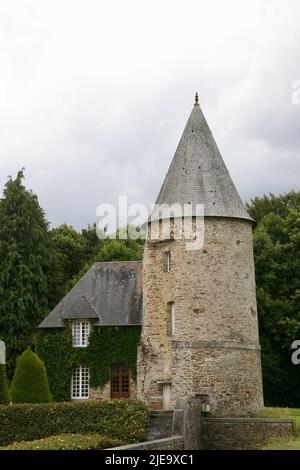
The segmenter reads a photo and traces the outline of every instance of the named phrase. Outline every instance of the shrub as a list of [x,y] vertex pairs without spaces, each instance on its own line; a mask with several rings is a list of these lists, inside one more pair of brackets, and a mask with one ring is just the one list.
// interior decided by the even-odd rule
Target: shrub
[[5,366],[4,364],[0,364],[0,404],[5,404],[9,403],[9,394],[8,389],[6,375]]
[[52,399],[49,387],[45,366],[38,356],[29,349],[26,349],[17,360],[17,363],[12,382],[11,389],[11,396],[13,403],[41,403],[48,402]]
[[0,450],[83,450],[102,449],[119,446],[123,444],[123,442],[119,440],[107,437],[100,436],[96,434],[63,434],[54,436],[32,441],[23,441],[14,443],[4,447],[0,447]]
[[149,415],[148,410],[143,402],[136,400],[122,400],[74,402],[66,402],[42,404],[19,404],[8,406],[0,406],[0,445],[5,445],[19,441],[30,441],[64,433],[97,434],[120,440],[128,443],[141,442],[144,438],[148,427]]

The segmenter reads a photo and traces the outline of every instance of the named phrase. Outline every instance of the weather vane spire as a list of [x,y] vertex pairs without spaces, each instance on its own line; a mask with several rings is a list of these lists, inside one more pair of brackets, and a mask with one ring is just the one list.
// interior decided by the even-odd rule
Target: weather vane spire
[[198,96],[198,92],[196,92],[195,97],[195,104],[198,104],[199,100]]

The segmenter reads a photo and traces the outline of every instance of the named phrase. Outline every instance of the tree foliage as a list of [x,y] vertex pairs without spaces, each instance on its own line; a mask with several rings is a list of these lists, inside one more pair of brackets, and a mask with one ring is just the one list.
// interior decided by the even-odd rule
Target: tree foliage
[[122,261],[141,260],[143,255],[144,240],[141,238],[133,239],[129,237],[124,239],[119,237],[119,231],[115,234],[115,238],[111,238],[107,237],[99,242],[91,258],[87,260],[80,271],[66,283],[66,292],[70,290],[88,270],[95,262]]
[[7,350],[7,371],[10,378],[14,369],[16,358],[27,346],[33,344],[33,336],[39,323],[89,268],[96,261],[131,260],[142,259],[143,240],[120,239],[118,232],[116,240],[108,238],[102,240],[98,240],[95,224],[80,232],[65,224],[50,230],[43,211],[40,206],[36,195],[26,189],[23,184],[24,174],[22,169],[15,179],[9,178],[4,189],[3,197],[0,202],[0,338],[6,342]]
[[29,349],[26,349],[17,360],[16,368],[14,374],[11,386],[11,398],[13,403],[43,403],[50,402],[52,399],[49,387],[46,371],[44,364],[38,356]]
[[250,215],[254,220],[256,224],[259,224],[264,217],[269,214],[273,214],[282,217],[286,217],[290,208],[294,208],[299,207],[300,203],[300,192],[291,191],[291,192],[281,195],[277,196],[271,193],[262,197],[256,197],[246,204],[248,211]]
[[268,405],[299,406],[300,398],[300,371],[291,361],[291,344],[296,339],[300,339],[300,193],[291,192],[282,196],[271,195],[253,199],[248,206],[251,216],[258,218],[258,223],[254,233],[254,247],[259,323],[262,348],[262,360],[264,383],[265,400]]
[[3,197],[0,201],[0,331],[0,337],[6,342],[7,352],[7,364],[8,374],[12,372],[16,357],[26,346],[32,342],[32,336],[35,329],[48,310],[47,298],[49,291],[49,287],[51,267],[51,257],[49,253],[48,225],[43,212],[39,205],[36,195],[26,189],[22,183],[24,176],[22,171],[20,171],[15,179],[10,178],[6,184]]
[[9,403],[9,393],[7,383],[6,373],[5,366],[4,364],[0,364],[0,404],[5,404]]
[[[20,171],[15,179],[9,178],[5,186],[3,197],[0,201],[0,338],[5,340],[7,348],[7,374],[11,377],[16,357],[29,345],[33,345],[33,336],[39,323],[91,266],[94,262],[105,261],[121,261],[142,259],[144,241],[142,237],[135,240],[122,238],[124,231],[128,231],[128,226],[117,232],[114,240],[109,237],[99,240],[96,233],[95,224],[80,232],[65,224],[50,230],[43,211],[39,205],[37,197],[23,186],[24,173]],[[273,194],[252,199],[247,205],[248,211],[255,221],[254,240],[254,247],[259,323],[262,348],[262,358],[265,398],[267,404],[280,405],[299,406],[300,396],[300,370],[291,363],[291,343],[300,336],[300,192],[292,191],[286,194],[277,196]]]
[[85,261],[85,255],[86,243],[83,237],[72,227],[63,224],[55,228],[50,231],[50,240],[52,251],[53,261],[55,264],[54,289],[52,295],[49,299],[49,307],[54,308],[64,295],[66,286],[69,280],[75,276],[81,269]]

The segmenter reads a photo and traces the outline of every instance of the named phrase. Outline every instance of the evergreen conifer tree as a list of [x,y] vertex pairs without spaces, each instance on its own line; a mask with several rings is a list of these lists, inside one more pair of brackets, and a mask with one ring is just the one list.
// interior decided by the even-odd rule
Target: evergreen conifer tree
[[28,348],[21,355],[17,360],[16,368],[14,374],[11,387],[11,398],[13,403],[40,403],[52,401],[51,393],[49,387],[46,369],[40,358]]
[[7,373],[10,377],[14,368],[16,358],[32,341],[32,336],[38,324],[44,317],[48,311],[47,304],[47,298],[49,290],[51,262],[49,246],[48,224],[43,211],[39,205],[36,195],[26,189],[22,183],[24,176],[22,169],[15,179],[9,178],[5,186],[3,197],[0,201],[0,331],[0,338],[6,342],[7,352]]

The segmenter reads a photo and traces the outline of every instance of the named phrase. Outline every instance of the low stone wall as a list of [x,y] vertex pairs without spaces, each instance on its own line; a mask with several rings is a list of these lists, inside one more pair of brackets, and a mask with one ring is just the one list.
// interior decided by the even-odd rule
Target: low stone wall
[[[146,441],[162,439],[172,436],[172,432],[173,412],[172,410],[168,411],[151,411],[150,416],[149,431],[146,437]],[[181,434],[180,432],[175,434]]]
[[294,432],[293,419],[248,418],[202,418],[202,435],[201,439],[203,448],[207,449],[222,450],[242,450],[259,448],[271,438],[277,438],[291,436]]
[[173,436],[173,437],[143,442],[141,443],[133,444],[107,449],[108,450],[118,451],[133,450],[184,450],[184,440],[182,436]]

